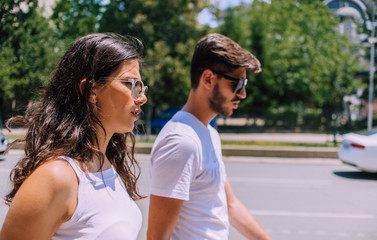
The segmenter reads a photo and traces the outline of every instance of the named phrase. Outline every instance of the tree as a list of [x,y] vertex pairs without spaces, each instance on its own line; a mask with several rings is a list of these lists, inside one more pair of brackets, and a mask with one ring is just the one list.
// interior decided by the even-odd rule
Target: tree
[[259,59],[262,64],[262,73],[256,76],[252,75],[248,75],[249,82],[246,88],[248,95],[246,99],[242,101],[239,110],[234,114],[245,114],[250,117],[261,117],[265,115],[269,107],[277,105],[277,101],[270,94],[276,86],[275,85],[271,77],[268,77],[270,72],[266,71],[264,63],[269,62],[267,52],[268,47],[266,43],[268,19],[268,4],[264,2],[254,4],[251,6],[242,5],[226,9],[221,16],[222,24],[218,27],[218,31],[233,39],[243,47],[249,50]]
[[50,27],[47,19],[43,17],[39,8],[37,0],[6,0],[2,2],[0,12],[0,45],[1,49],[0,56],[0,108],[3,119],[7,118],[12,110],[10,106],[23,108],[34,97],[38,96],[38,90],[48,79],[54,63],[56,62],[56,56],[54,48],[54,32]]
[[142,69],[142,75],[143,79],[149,87],[151,93],[148,97],[148,106],[155,111],[159,111],[168,106],[178,106],[184,103],[187,97],[190,86],[190,63],[192,54],[197,40],[207,32],[208,28],[199,25],[197,21],[197,15],[208,4],[203,0],[157,0],[111,0],[106,7],[103,17],[100,22],[100,31],[116,32],[122,34],[130,34],[139,37],[145,42],[146,48],[146,52],[144,65]]
[[80,36],[98,31],[98,24],[104,10],[103,7],[102,0],[58,0],[53,10],[51,18],[55,24],[60,39],[64,40],[66,44],[70,43],[76,38]]
[[[321,108],[330,114],[336,108],[341,106],[343,96],[351,92],[361,82],[354,76],[361,67],[357,61],[357,53],[354,45],[350,43],[346,37],[336,32],[334,28],[337,22],[325,5],[319,1],[299,0],[272,0],[270,4],[263,1],[254,1],[248,9],[247,13],[236,13],[249,17],[249,24],[242,26],[245,35],[233,40],[242,41],[246,38],[251,39],[250,43],[245,42],[247,48],[261,60],[262,66],[262,73],[256,77],[251,77],[247,90],[251,98],[247,98],[240,107],[248,116],[252,115],[255,109],[260,115],[266,110],[275,108],[279,106],[294,106],[301,105]],[[238,16],[227,18],[232,10],[226,10],[224,21],[224,26],[220,26],[220,30],[227,35],[236,36],[234,31],[242,32],[236,28]]]

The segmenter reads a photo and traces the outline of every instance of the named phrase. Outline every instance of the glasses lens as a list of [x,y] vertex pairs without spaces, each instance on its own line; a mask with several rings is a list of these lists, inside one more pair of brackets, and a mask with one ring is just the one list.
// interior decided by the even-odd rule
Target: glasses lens
[[143,95],[146,95],[148,90],[148,86],[144,86],[143,89],[143,91],[141,91],[145,94]]
[[146,95],[147,87],[143,85],[143,83],[139,80],[137,81],[136,81],[133,89],[132,90],[132,96],[135,100],[139,98],[140,95],[143,91],[144,95],[145,93]]
[[237,84],[234,90],[234,93],[239,93],[240,90],[245,86],[246,86],[247,82],[247,79],[240,79]]
[[132,82],[128,81],[122,81],[122,84],[126,86],[128,89],[132,90],[132,84],[133,86]]

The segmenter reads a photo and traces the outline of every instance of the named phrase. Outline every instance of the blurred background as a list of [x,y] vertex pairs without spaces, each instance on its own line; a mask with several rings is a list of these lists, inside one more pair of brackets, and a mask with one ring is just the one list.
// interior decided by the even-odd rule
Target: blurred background
[[374,71],[375,17],[376,1],[356,0],[272,0],[268,1],[252,0],[114,0],[1,0],[0,16],[0,108],[1,124],[11,116],[23,113],[28,105],[40,97],[40,91],[52,75],[53,70],[70,43],[79,36],[95,32],[111,32],[134,35],[142,39],[146,47],[141,79],[149,86],[148,100],[138,127],[139,134],[157,133],[170,116],[185,103],[190,87],[190,63],[195,43],[207,33],[218,32],[228,36],[253,53],[262,63],[263,72],[256,76],[250,75],[247,90],[248,96],[231,118],[217,117],[215,125],[220,132],[284,132],[343,133],[371,128],[377,124],[377,101],[373,98],[375,91]]

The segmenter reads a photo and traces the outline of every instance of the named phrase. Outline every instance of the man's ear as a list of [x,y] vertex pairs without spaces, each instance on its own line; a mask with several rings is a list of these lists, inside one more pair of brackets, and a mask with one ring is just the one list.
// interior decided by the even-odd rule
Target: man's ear
[[205,69],[207,70],[204,70],[202,74],[200,79],[200,83],[206,88],[212,88],[214,85],[214,77],[215,77],[213,72],[209,69]]

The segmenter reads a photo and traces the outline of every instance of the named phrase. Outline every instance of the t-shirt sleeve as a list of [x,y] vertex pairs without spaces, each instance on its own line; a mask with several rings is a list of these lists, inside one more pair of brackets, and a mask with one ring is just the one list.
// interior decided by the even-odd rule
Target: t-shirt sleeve
[[191,182],[195,178],[198,164],[197,165],[199,149],[196,142],[192,138],[178,135],[174,135],[172,136],[167,136],[153,147],[150,163],[150,192],[154,195],[185,200],[189,200],[189,193]]

